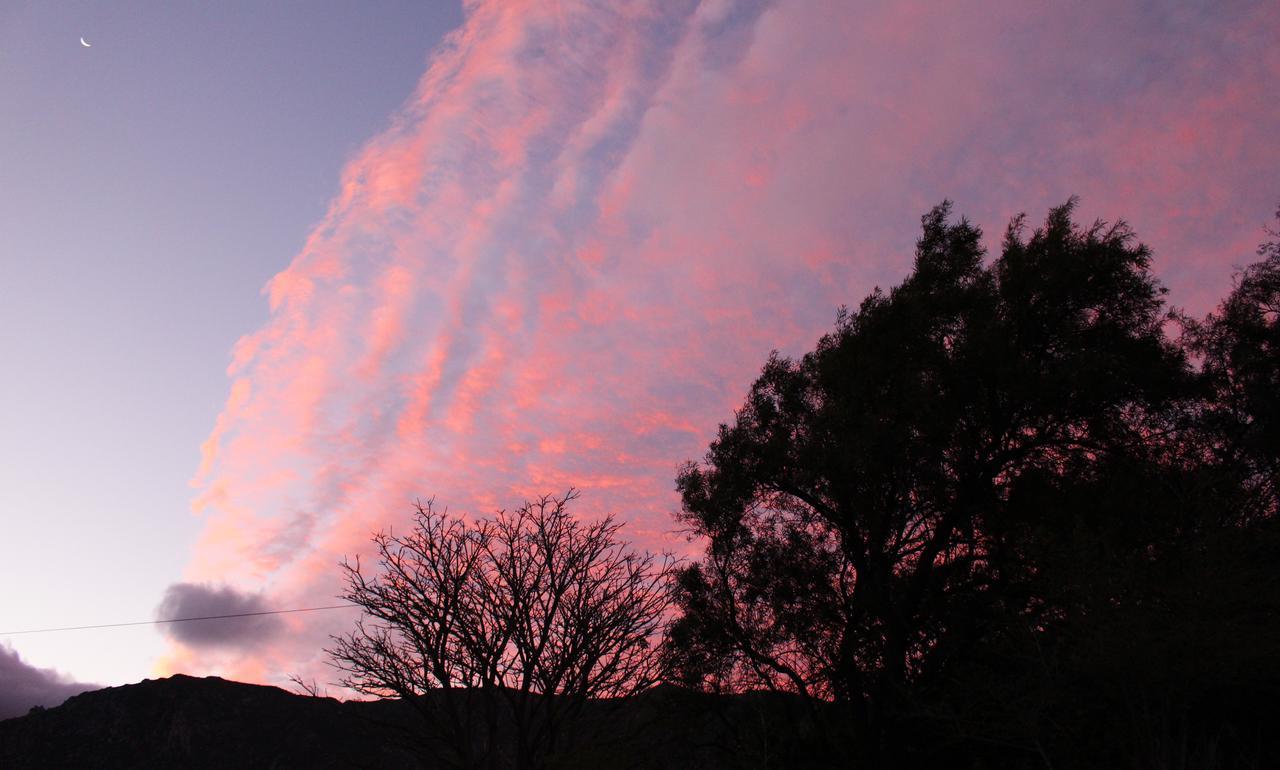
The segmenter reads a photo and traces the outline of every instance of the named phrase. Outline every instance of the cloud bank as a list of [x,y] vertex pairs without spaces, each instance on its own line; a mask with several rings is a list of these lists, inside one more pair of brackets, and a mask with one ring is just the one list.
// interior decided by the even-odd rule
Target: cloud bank
[[69,697],[99,686],[73,682],[54,670],[37,668],[24,662],[16,651],[4,645],[0,645],[0,720],[24,715],[34,706],[50,707],[59,705]]
[[[674,474],[681,461],[700,456],[719,422],[727,420],[771,349],[802,352],[829,326],[839,305],[855,303],[875,285],[892,285],[907,271],[920,214],[945,197],[996,235],[1010,216],[1026,209],[1034,219],[1072,194],[1083,195],[1083,216],[1126,217],[1154,250],[1175,302],[1201,312],[1228,288],[1231,265],[1245,261],[1278,195],[1280,113],[1270,92],[1280,73],[1280,8],[1273,3],[964,3],[683,0],[557,3],[467,0],[465,22],[434,54],[412,99],[344,168],[341,190],[299,254],[266,287],[271,320],[236,343],[229,369],[230,396],[203,449],[194,508],[206,521],[186,578],[267,590],[278,607],[325,602],[339,592],[337,563],[344,554],[367,553],[369,532],[407,520],[413,498],[433,496],[455,510],[482,513],[543,493],[579,486],[584,516],[613,511],[629,522],[629,536],[648,547],[686,547],[673,532]],[[159,668],[270,681],[319,669],[326,635],[348,627],[350,616],[328,613],[285,618],[286,630],[257,656],[234,655],[181,638]]]

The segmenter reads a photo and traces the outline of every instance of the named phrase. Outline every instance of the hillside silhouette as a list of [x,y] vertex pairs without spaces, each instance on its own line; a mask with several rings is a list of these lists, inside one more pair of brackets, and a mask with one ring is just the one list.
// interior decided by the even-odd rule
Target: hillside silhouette
[[[295,694],[276,687],[246,684],[217,677],[176,676],[82,693],[58,706],[0,722],[0,767],[10,770],[45,768],[434,768],[431,748],[418,744],[412,730],[417,714],[400,700],[346,701]],[[778,766],[833,766],[832,758],[815,752],[814,728],[803,705],[793,696],[766,692],[716,696],[663,685],[622,702],[600,701],[589,703],[580,740],[558,758],[553,767],[640,770],[664,768],[724,768]]]

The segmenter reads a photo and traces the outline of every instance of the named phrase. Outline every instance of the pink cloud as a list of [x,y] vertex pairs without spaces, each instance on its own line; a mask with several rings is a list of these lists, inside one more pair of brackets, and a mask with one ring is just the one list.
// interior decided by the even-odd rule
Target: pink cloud
[[[908,270],[919,214],[946,196],[994,233],[1020,209],[1034,216],[1078,192],[1088,216],[1127,217],[1154,248],[1174,301],[1204,311],[1224,287],[1276,201],[1280,119],[1267,90],[1280,72],[1277,10],[1265,3],[1166,13],[1100,2],[1064,7],[1011,2],[970,8],[895,3],[759,2],[518,3],[475,0],[387,130],[356,154],[342,173],[342,189],[298,256],[267,287],[272,318],[233,349],[231,394],[203,449],[195,506],[206,522],[185,577],[259,591],[279,606],[326,604],[339,591],[337,561],[368,549],[370,531],[405,522],[414,498],[434,496],[455,511],[483,513],[572,485],[583,489],[582,516],[616,512],[643,546],[692,551],[673,529],[677,464],[701,455],[719,422],[727,420],[771,349],[801,353],[829,326],[839,305],[857,303],[875,284],[893,284]],[[159,668],[278,682],[293,672],[325,679],[320,648],[352,619],[339,613],[289,617],[290,629],[254,655],[229,656],[175,647]]]

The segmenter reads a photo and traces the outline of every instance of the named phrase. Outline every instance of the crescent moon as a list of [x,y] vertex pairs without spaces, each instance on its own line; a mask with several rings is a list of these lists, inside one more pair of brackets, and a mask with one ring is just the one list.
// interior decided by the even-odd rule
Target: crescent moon
[[81,45],[87,48],[87,47],[91,47],[91,44],[85,41],[84,37],[80,37],[80,41]]

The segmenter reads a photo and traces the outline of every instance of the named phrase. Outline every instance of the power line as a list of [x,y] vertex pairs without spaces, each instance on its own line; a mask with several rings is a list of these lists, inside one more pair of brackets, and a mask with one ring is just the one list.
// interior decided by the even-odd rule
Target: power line
[[341,604],[327,606],[218,615],[154,620],[65,627],[36,629],[5,632],[0,632],[0,636],[94,629],[146,625],[151,625],[220,619],[295,613],[361,607],[356,604]]

